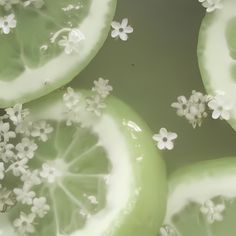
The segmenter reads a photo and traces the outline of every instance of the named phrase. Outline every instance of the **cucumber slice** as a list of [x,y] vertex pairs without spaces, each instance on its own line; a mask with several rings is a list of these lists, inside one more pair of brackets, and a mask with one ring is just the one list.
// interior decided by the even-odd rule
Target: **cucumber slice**
[[224,0],[222,9],[206,15],[202,22],[199,35],[198,48],[198,60],[203,82],[208,93],[212,95],[216,95],[218,91],[223,91],[225,94],[225,100],[233,103],[233,108],[230,121],[229,122],[235,130],[236,128],[236,91],[236,10],[235,12],[236,2],[232,0]]
[[[44,0],[42,7],[26,6],[22,6],[21,1],[17,4],[12,5],[12,11],[17,22],[16,27],[12,29],[8,34],[0,33],[0,107],[8,107],[18,103],[24,103],[40,97],[47,94],[69,82],[86,66],[96,54],[103,44],[108,34],[116,5],[116,0]],[[3,16],[10,14],[0,6],[0,15]]]
[[[45,187],[36,190],[49,199],[50,210],[47,216],[35,226],[36,231],[28,235],[43,236],[60,236],[64,235],[73,236],[129,236],[133,235],[140,236],[144,235],[155,236],[162,222],[165,210],[166,192],[165,166],[152,140],[152,135],[146,124],[126,105],[117,99],[112,97],[108,99],[106,108],[101,117],[95,119],[93,114],[85,110],[81,110],[81,128],[74,124],[70,126],[66,126],[66,116],[62,99],[64,91],[60,91],[26,105],[30,110],[34,121],[45,120],[54,128],[54,132],[47,142],[39,147],[36,152],[36,156],[32,161],[34,167],[39,166],[45,161],[60,173],[54,182],[42,185]],[[19,234],[15,232],[12,225],[22,206],[14,206],[6,215],[0,215],[0,225],[3,235],[10,236],[18,236]],[[82,105],[85,99],[87,92],[82,92],[80,96]]]
[[207,236],[211,235],[218,236],[234,236],[236,231],[236,226],[234,221],[236,212],[236,190],[235,186],[236,182],[236,158],[224,158],[222,159],[214,160],[198,163],[189,167],[182,168],[171,176],[169,182],[169,194],[167,211],[162,231],[168,231],[172,233],[166,235],[179,236]]

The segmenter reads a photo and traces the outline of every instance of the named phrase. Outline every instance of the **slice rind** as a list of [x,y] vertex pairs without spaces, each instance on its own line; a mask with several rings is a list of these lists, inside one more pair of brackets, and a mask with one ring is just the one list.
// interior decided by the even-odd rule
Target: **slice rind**
[[[59,1],[45,0],[45,5],[40,9],[35,10],[31,9],[16,8],[16,17],[18,21],[15,31],[8,35],[0,35],[1,45],[0,47],[1,55],[5,55],[6,59],[2,59],[0,65],[1,70],[0,77],[0,107],[8,107],[17,103],[24,103],[40,97],[47,94],[69,82],[83,69],[87,66],[87,65],[98,52],[107,37],[116,6],[116,0],[95,0],[85,1],[81,0],[67,1],[61,0]],[[74,30],[79,30],[85,38],[77,47],[78,53],[74,52],[67,55],[59,45],[59,41],[65,39],[68,35],[69,29]],[[84,4],[84,9],[82,8],[73,12],[62,10],[69,6],[80,4]],[[60,20],[59,10],[64,13],[67,19]],[[73,22],[73,18],[78,18],[78,23]],[[51,15],[47,15],[43,12],[48,10]],[[30,34],[26,29],[30,28]],[[42,38],[39,37],[41,31]],[[44,35],[46,31],[49,35]],[[79,18],[82,14],[82,19]]]
[[[144,122],[127,106],[120,101],[114,98],[110,98],[107,102],[107,107],[100,119],[95,119],[89,112],[86,116],[86,123],[81,122],[88,129],[97,136],[99,145],[105,150],[108,161],[107,167],[111,166],[109,170],[109,180],[106,191],[105,206],[100,209],[94,214],[92,214],[83,227],[69,233],[69,236],[128,236],[133,235],[142,236],[146,233],[151,236],[155,236],[162,221],[165,208],[166,185],[165,180],[165,167],[151,138],[151,132]],[[33,102],[27,106],[31,111],[33,119],[42,119],[52,123],[54,122],[65,123],[65,114],[62,100],[63,92],[59,91],[49,96]],[[66,137],[70,138],[69,132],[61,132],[61,142]],[[6,217],[0,218],[0,225],[2,230],[2,224],[6,225]],[[49,235],[47,229],[44,234],[39,236]],[[104,169],[101,173],[106,174],[107,168]],[[64,232],[59,232],[54,236],[58,236]],[[71,155],[67,155],[61,159],[67,158]],[[66,203],[61,204],[66,209]],[[74,198],[74,202],[81,199]],[[18,234],[9,234],[9,236],[14,236]],[[63,142],[58,145],[62,148]],[[39,227],[46,228],[45,224]],[[58,191],[56,197],[60,195]],[[92,170],[89,167],[87,171]]]
[[[197,235],[206,236],[210,235],[219,236],[223,235],[228,236],[234,235],[236,228],[235,223],[231,220],[235,218],[236,200],[236,190],[234,187],[236,183],[236,158],[225,158],[221,159],[201,162],[188,167],[183,168],[179,170],[170,177],[168,186],[169,188],[167,210],[164,222],[164,226],[173,230],[172,236],[180,236]],[[207,208],[203,209],[206,205],[207,203],[210,211],[206,211]],[[217,211],[217,206],[219,210]]]
[[207,14],[204,18],[201,25],[198,41],[198,48],[197,50],[199,67],[204,85],[208,93],[215,96],[219,92],[225,93],[225,99],[233,103],[234,107],[232,111],[231,119],[229,122],[235,130],[236,128],[236,65],[236,59],[235,55],[236,49],[236,14],[235,10],[236,4],[235,0],[223,0],[223,8]]

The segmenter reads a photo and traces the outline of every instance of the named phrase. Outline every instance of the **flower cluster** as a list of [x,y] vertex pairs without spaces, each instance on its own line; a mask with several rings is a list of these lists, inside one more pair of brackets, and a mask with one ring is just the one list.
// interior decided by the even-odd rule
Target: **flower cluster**
[[199,0],[199,1],[206,10],[208,13],[212,12],[218,9],[221,9],[223,7],[222,0]]
[[101,78],[100,78],[96,81],[94,81],[94,86],[92,89],[92,95],[88,97],[84,100],[80,94],[76,92],[71,88],[67,88],[67,92],[63,95],[63,102],[65,106],[66,110],[67,118],[67,125],[72,125],[72,123],[80,123],[81,119],[81,111],[86,110],[91,113],[95,114],[97,116],[101,116],[103,110],[106,106],[105,102],[106,98],[111,94],[109,93],[113,90],[112,86],[109,85],[109,81]]
[[225,205],[223,204],[216,204],[211,200],[209,200],[205,202],[200,208],[201,213],[206,216],[207,221],[211,224],[217,221],[221,221],[223,220],[223,216],[222,213],[223,213],[225,209]]
[[[37,196],[35,189],[36,186],[40,185],[45,177],[44,164],[41,169],[36,169],[32,168],[31,162],[34,158],[38,147],[37,141],[47,142],[48,136],[54,129],[44,121],[31,121],[30,114],[28,109],[23,109],[21,104],[17,104],[13,107],[5,109],[5,114],[0,117],[0,212],[5,212],[12,208],[12,207],[17,204],[29,206],[25,209],[30,209],[30,214],[23,211],[20,212],[20,216],[14,222],[14,226],[21,234],[25,235],[28,233],[33,233],[35,230],[34,226],[37,222],[37,219],[42,218],[46,215],[49,210],[49,205],[48,205],[45,197]],[[14,185],[9,190],[8,179],[16,178],[16,180]]]
[[160,236],[177,236],[175,229],[171,226],[169,225],[163,225],[160,229]]
[[44,4],[44,0],[0,0],[0,7],[3,7],[4,11],[6,12],[4,16],[0,17],[0,29],[2,34],[8,34],[17,26],[17,22],[15,14],[13,10],[14,6],[21,4],[23,7],[27,7],[31,6],[37,8],[41,8]]

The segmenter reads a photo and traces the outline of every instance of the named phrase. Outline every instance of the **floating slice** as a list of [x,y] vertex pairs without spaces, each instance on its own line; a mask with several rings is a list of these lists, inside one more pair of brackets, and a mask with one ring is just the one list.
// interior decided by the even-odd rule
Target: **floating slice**
[[[170,177],[169,184],[169,193],[167,211],[161,235],[176,236],[210,236],[231,236],[235,235],[236,229],[235,219],[236,211],[236,158],[223,158],[225,159],[214,160],[202,162],[186,168],[182,168]],[[168,232],[168,234],[163,233]]]
[[[166,190],[165,166],[152,140],[151,132],[144,122],[125,104],[114,98],[108,99],[106,108],[102,116],[98,118],[87,112],[81,113],[82,121],[82,126],[74,125],[67,127],[62,99],[63,92],[61,91],[33,102],[28,105],[34,120],[42,119],[47,121],[54,127],[54,131],[49,140],[38,149],[34,161],[34,168],[40,167],[44,161],[58,170],[59,176],[54,183],[42,185],[37,194],[46,196],[51,208],[47,216],[36,225],[37,233],[28,234],[34,236],[129,236],[133,235],[140,236],[146,235],[155,236],[162,222],[165,210]],[[12,225],[14,220],[19,213],[19,209],[16,205],[6,215],[0,215],[0,229],[4,236],[18,236]]]
[[[7,107],[17,103],[24,103],[40,97],[47,94],[69,82],[87,65],[96,54],[103,44],[108,34],[110,24],[114,14],[116,5],[116,0],[43,0],[44,3],[39,9],[33,5],[25,6],[19,3],[13,5],[12,11],[17,22],[16,27],[11,29],[9,34],[0,33],[0,107]],[[0,16],[6,16],[12,12],[6,11],[0,5]]]
[[214,95],[219,91],[224,92],[227,100],[234,103],[234,107],[231,118],[230,123],[235,130],[236,128],[236,10],[235,12],[236,5],[236,1],[232,0],[223,0],[223,8],[212,13],[208,13],[203,20],[200,30],[199,36],[198,49],[198,59],[201,73],[204,84],[206,89],[209,94]]

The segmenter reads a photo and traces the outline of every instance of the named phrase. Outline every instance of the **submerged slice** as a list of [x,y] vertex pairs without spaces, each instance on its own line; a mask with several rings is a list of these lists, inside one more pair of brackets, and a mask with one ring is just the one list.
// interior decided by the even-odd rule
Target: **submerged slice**
[[[97,117],[81,108],[81,126],[77,125],[67,126],[62,97],[64,92],[60,91],[28,105],[34,120],[46,120],[54,129],[54,133],[49,137],[49,141],[40,146],[33,161],[34,167],[40,166],[45,162],[50,166],[56,169],[58,176],[52,183],[44,183],[37,191],[42,195],[47,197],[50,208],[49,213],[35,225],[36,231],[28,235],[43,236],[129,236],[133,235],[140,236],[155,236],[162,222],[164,214],[166,197],[166,189],[165,166],[152,141],[150,130],[146,125],[130,108],[120,101],[114,98],[108,99],[106,108],[101,117]],[[16,205],[6,214],[0,215],[0,228],[4,236],[18,236],[19,234],[14,230],[13,223],[16,216],[22,209],[22,205]],[[82,104],[87,93],[83,92],[80,99]]]
[[207,14],[203,20],[200,30],[199,36],[198,47],[198,59],[200,70],[205,87],[208,93],[212,95],[216,95],[218,91],[224,92],[227,100],[235,105],[234,106],[231,117],[230,123],[235,130],[236,128],[236,10],[235,12],[236,5],[236,1],[232,0],[223,0],[223,8],[218,10],[213,13]]
[[236,229],[235,219],[236,213],[236,158],[223,158],[223,159],[207,161],[185,168],[181,169],[171,176],[169,183],[169,193],[167,211],[163,227],[162,226],[160,235],[181,236],[207,236],[211,235],[218,236],[231,236],[235,235]]
[[[24,103],[40,97],[58,88],[72,80],[91,60],[96,54],[103,44],[107,36],[114,13],[116,5],[116,0],[41,0],[37,1],[20,1],[17,3],[9,3],[12,7],[11,11],[7,11],[2,5],[8,6],[6,2],[0,5],[0,17],[15,16],[10,22],[14,27],[10,28],[10,33],[7,34],[8,24],[10,23],[5,22],[5,27],[0,27],[0,107],[7,107],[17,103]],[[37,7],[36,2],[42,3]]]

